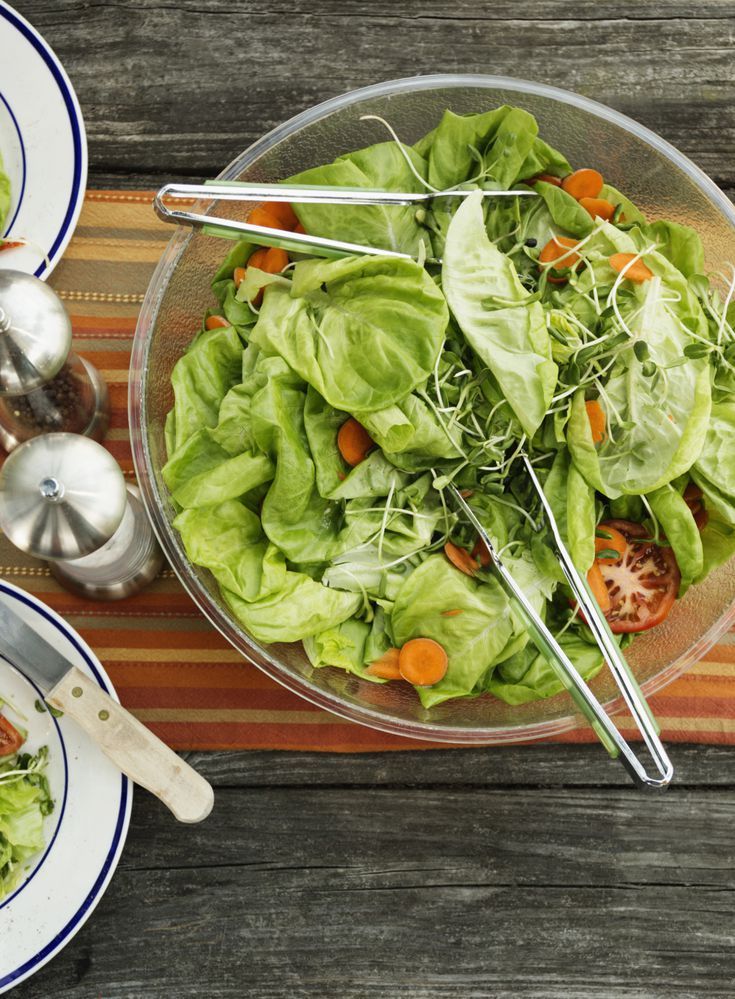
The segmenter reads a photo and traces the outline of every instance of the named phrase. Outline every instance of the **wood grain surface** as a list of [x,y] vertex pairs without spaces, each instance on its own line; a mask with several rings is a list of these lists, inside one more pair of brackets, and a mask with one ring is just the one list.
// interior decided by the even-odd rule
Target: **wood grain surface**
[[[363,997],[482,999],[681,999],[732,996],[735,990],[735,750],[674,746],[677,783],[662,796],[637,793],[597,747],[538,747],[349,756],[282,753],[190,754],[189,758],[217,787],[215,811],[201,827],[180,827],[160,804],[140,792],[120,869],[93,917],[60,956],[14,993],[20,999],[356,999]],[[604,102],[647,124],[688,154],[727,191],[735,191],[734,2],[469,2],[271,0],[261,5],[220,0],[14,0],[19,10],[40,29],[65,63],[84,109],[90,146],[90,181],[93,186],[156,184],[164,179],[212,175],[263,132],[318,101],[379,80],[436,72],[500,73],[560,85]]]

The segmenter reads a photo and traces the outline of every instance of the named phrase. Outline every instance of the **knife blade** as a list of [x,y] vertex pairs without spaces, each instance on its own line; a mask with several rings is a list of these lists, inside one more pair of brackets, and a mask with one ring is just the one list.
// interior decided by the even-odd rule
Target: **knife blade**
[[38,685],[44,693],[44,699],[76,722],[123,773],[158,797],[181,822],[200,822],[211,812],[214,796],[210,784],[99,686],[94,679],[67,659],[61,652],[43,638],[8,604],[0,601],[0,656]]
[[31,679],[47,694],[73,668],[73,664],[43,638],[6,604],[0,602],[0,655],[12,665]]

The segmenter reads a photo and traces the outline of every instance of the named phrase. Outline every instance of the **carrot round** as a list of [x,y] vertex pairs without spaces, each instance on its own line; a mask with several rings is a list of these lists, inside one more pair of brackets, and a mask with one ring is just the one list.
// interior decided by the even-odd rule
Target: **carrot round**
[[351,416],[339,429],[337,436],[337,445],[344,460],[352,467],[357,465],[364,460],[370,450],[374,446],[374,442],[364,427]]
[[606,221],[610,221],[614,216],[616,208],[611,202],[603,198],[583,197],[579,199],[579,204],[589,213],[592,218],[600,217]]
[[219,328],[225,328],[230,326],[231,324],[226,318],[220,315],[213,315],[206,318],[205,323],[205,329],[209,331]]
[[[605,524],[601,524],[595,537],[595,549],[597,562],[604,564],[613,564],[620,561],[628,546],[625,537],[621,532],[614,528]],[[617,557],[607,556],[600,557],[599,552],[615,552]]]
[[287,252],[281,248],[275,247],[271,247],[267,249],[262,267],[267,273],[274,274],[280,273],[288,264],[289,260]]
[[624,272],[624,277],[629,280],[635,283],[642,283],[653,278],[653,273],[641,259],[636,259],[634,254],[626,253],[616,253],[609,258],[609,262],[612,268],[619,273]]
[[471,556],[467,550],[448,541],[444,546],[444,550],[445,554],[451,563],[460,571],[470,576],[474,576],[479,567],[479,563]]
[[595,445],[602,443],[605,439],[607,435],[605,413],[597,400],[587,400],[585,404],[593,441]]
[[248,267],[252,266],[262,270],[266,256],[267,252],[267,247],[260,247],[253,252],[248,259],[246,265]]
[[366,668],[366,672],[371,675],[383,679],[390,680],[401,679],[401,675],[399,667],[399,658],[400,650],[394,647],[387,650],[383,655],[373,662]]
[[604,184],[603,176],[596,170],[588,168],[581,168],[564,178],[561,185],[564,190],[577,200],[584,198],[598,198]]
[[268,213],[272,215],[285,227],[292,230],[300,223],[290,203],[286,202],[270,202],[261,206]]
[[576,241],[568,237],[560,236],[554,236],[541,250],[538,259],[540,264],[553,264],[559,260],[559,269],[573,268],[580,263],[581,257],[574,251],[578,245]]
[[607,613],[611,605],[610,597],[599,564],[595,561],[587,573],[587,582],[594,597],[600,608],[603,613]]
[[246,271],[246,267],[236,267],[233,272],[233,280],[237,289],[240,285],[245,277]]
[[285,230],[289,230],[291,226],[284,224],[268,206],[264,205],[256,205],[250,213],[247,220],[251,224],[276,229]]
[[409,682],[417,686],[430,686],[436,684],[445,676],[448,666],[448,656],[442,645],[432,639],[424,638],[409,639],[400,650],[399,659],[399,667],[401,676]]

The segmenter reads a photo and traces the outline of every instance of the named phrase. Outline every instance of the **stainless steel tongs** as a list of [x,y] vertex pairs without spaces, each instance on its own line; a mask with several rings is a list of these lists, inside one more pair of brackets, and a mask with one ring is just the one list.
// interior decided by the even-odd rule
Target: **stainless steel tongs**
[[[249,236],[259,244],[279,247],[292,252],[311,252],[324,257],[338,257],[355,254],[376,255],[405,259],[414,259],[410,254],[306,234],[275,229],[201,212],[170,208],[165,200],[215,199],[232,202],[268,203],[283,202],[302,204],[336,204],[356,206],[403,206],[418,205],[439,198],[465,197],[474,192],[470,190],[454,190],[435,192],[390,192],[356,188],[324,187],[306,185],[258,184],[236,181],[217,181],[203,184],[167,184],[159,190],[154,199],[154,209],[161,220],[203,230],[209,235],[237,238]],[[533,190],[484,190],[483,197],[537,197]]]
[[[648,705],[585,580],[576,568],[564,543],[550,506],[530,461],[524,453],[523,459],[527,473],[540,501],[555,553],[571,588],[655,765],[657,776],[648,775],[642,764],[503,562],[478,518],[454,484],[447,486],[459,507],[475,529],[487,550],[503,589],[519,606],[535,644],[549,662],[611,757],[620,759],[638,786],[665,789],[673,775],[673,767],[659,736],[658,727]],[[420,204],[436,198],[463,197],[473,192],[468,190],[418,193],[404,193],[356,189],[234,182],[216,182],[204,185],[166,184],[155,197],[154,206],[159,217],[166,222],[191,226],[209,234],[233,238],[252,237],[254,242],[298,252],[310,251],[320,256],[337,257],[354,254],[378,255],[412,259],[409,254],[261,226],[198,212],[169,209],[163,200],[205,198],[231,201],[361,205],[403,205]],[[493,191],[483,191],[484,197],[536,196],[531,190]]]

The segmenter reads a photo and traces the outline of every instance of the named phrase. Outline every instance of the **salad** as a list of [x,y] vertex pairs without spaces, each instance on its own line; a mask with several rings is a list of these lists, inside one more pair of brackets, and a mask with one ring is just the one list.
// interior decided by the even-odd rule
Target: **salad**
[[[267,204],[254,208],[251,222],[410,253],[412,260],[369,255],[328,260],[238,242],[213,278],[214,305],[172,375],[175,402],[166,423],[168,460],[162,473],[177,509],[175,523],[190,561],[211,570],[235,618],[261,643],[301,641],[314,667],[338,667],[374,683],[412,683],[426,708],[453,698],[490,694],[513,705],[557,694],[562,686],[490,571],[487,553],[445,492],[450,482],[461,490],[515,577],[585,679],[596,675],[603,662],[541,529],[538,505],[516,457],[525,451],[534,464],[576,565],[584,573],[613,631],[624,644],[665,619],[676,599],[735,551],[735,279],[706,275],[702,244],[695,230],[669,220],[650,221],[592,167],[575,168],[539,136],[535,119],[523,109],[506,106],[471,116],[446,112],[433,130],[412,147],[392,138],[288,179],[292,183],[417,191],[470,190],[470,195],[408,207]],[[483,197],[483,191],[512,189],[536,196]]]
[[28,861],[45,846],[43,827],[45,817],[53,811],[54,804],[44,771],[48,754],[47,747],[43,747],[34,755],[21,750],[26,737],[4,714],[0,714],[0,899],[14,889],[24,876]]

